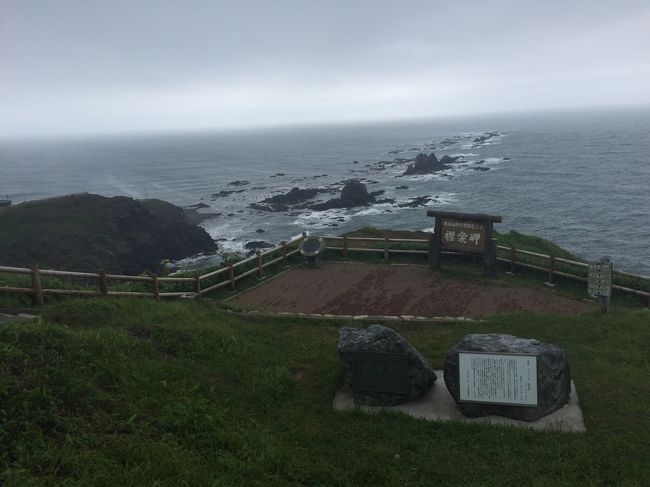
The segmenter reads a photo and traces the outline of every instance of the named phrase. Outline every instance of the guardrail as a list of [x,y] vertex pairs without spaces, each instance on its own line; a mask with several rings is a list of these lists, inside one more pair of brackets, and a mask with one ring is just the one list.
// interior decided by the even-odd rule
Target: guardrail
[[[37,264],[31,268],[27,268],[0,266],[0,273],[27,275],[31,276],[31,287],[0,286],[0,293],[28,294],[32,296],[35,305],[40,306],[44,305],[46,295],[99,296],[138,297],[152,298],[158,300],[162,298],[196,298],[223,287],[228,286],[234,291],[237,281],[255,273],[262,278],[265,268],[282,261],[287,262],[290,257],[298,253],[299,249],[289,249],[290,246],[305,238],[306,232],[302,235],[265,251],[258,250],[254,255],[209,273],[194,277],[160,277],[154,274],[137,276],[129,275],[111,274],[101,271],[95,273],[40,269]],[[80,279],[96,282],[96,289],[89,289],[90,285],[84,285],[82,289],[71,289],[49,288],[43,286],[43,276]],[[110,290],[109,281],[149,283],[151,291],[118,291]],[[161,292],[160,283],[183,283],[191,286],[191,290],[172,292]],[[204,288],[204,283],[212,279],[227,274],[227,278],[217,283]],[[252,268],[238,273],[238,270],[243,268],[252,263],[256,264]],[[280,256],[265,262],[265,258],[279,252]]]
[[[267,267],[282,262],[299,253],[299,248],[290,249],[289,247],[306,238],[307,232],[300,236],[264,251],[257,251],[254,255],[206,274],[194,277],[159,277],[155,275],[139,276],[108,274],[102,271],[95,273],[61,271],[57,270],[40,270],[37,265],[32,268],[0,267],[0,273],[10,273],[31,275],[31,288],[7,287],[0,287],[0,292],[28,294],[32,295],[36,305],[43,305],[45,295],[116,296],[159,298],[196,298],[225,287],[235,290],[237,281],[254,274],[261,278]],[[351,252],[381,253],[387,262],[391,255],[407,254],[418,255],[428,255],[430,251],[431,239],[393,238],[334,236],[322,236],[326,243],[326,249],[338,251],[345,257]],[[514,272],[517,267],[529,269],[546,274],[549,283],[553,283],[556,276],[587,283],[587,276],[568,272],[566,268],[588,269],[587,263],[562,258],[507,246],[497,245],[497,252],[502,251],[502,256],[497,255],[497,261],[510,265],[510,270]],[[613,275],[631,281],[628,285],[613,284],[612,289],[646,298],[650,309],[650,277],[627,272],[614,270]],[[96,280],[98,289],[63,289],[43,288],[41,276],[63,277]],[[148,282],[152,288],[150,292],[132,291],[110,291],[108,281]],[[161,292],[159,283],[183,283],[191,285],[192,290],[176,292]],[[424,247],[420,249],[391,248],[391,243],[410,244],[420,244]],[[638,281],[643,282],[649,291],[629,287]],[[520,259],[523,257],[542,260],[547,266]],[[358,246],[361,241],[379,246],[368,247]],[[446,254],[460,254],[456,252],[442,252]],[[267,261],[268,256],[278,255]],[[211,283],[215,279],[219,280],[215,283]]]
[[[430,240],[424,239],[391,238],[387,237],[382,238],[372,237],[324,236],[325,241],[340,242],[340,245],[327,245],[327,249],[342,251],[343,256],[347,256],[348,252],[364,252],[383,253],[384,260],[388,260],[392,254],[418,254],[425,255],[429,253]],[[589,265],[583,262],[575,261],[555,256],[528,251],[510,246],[497,245],[497,251],[508,251],[508,258],[497,256],[497,261],[510,264],[511,271],[514,272],[517,267],[527,268],[547,274],[549,283],[553,283],[556,276],[562,277],[586,283],[587,279],[586,274],[582,276],[559,269],[557,263],[572,267],[587,269]],[[650,309],[650,292],[614,283],[611,288],[622,292],[647,298],[647,305]],[[613,277],[618,276],[633,281],[644,282],[650,291],[650,276],[645,276],[622,271],[614,270]],[[427,246],[427,250],[407,249],[391,249],[389,244],[394,242],[401,243],[421,244]],[[548,266],[538,265],[519,259],[520,256],[527,256],[548,261]],[[378,244],[383,243],[380,248],[358,247],[349,247],[357,242],[368,242]],[[457,252],[442,252],[446,254],[460,254]]]

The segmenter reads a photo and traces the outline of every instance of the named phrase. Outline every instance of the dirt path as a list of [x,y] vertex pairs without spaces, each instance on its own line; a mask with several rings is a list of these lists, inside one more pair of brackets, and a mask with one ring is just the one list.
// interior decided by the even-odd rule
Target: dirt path
[[362,314],[374,315],[457,316],[483,316],[505,311],[526,309],[551,313],[572,314],[586,311],[588,307],[585,303],[555,295],[552,291],[507,286],[496,282],[492,285],[478,284],[459,279],[444,278],[434,274],[425,266],[376,265],[363,263],[339,263],[327,262],[319,269],[300,267],[279,276],[232,299],[230,303],[245,309],[273,312],[291,312],[356,315]]

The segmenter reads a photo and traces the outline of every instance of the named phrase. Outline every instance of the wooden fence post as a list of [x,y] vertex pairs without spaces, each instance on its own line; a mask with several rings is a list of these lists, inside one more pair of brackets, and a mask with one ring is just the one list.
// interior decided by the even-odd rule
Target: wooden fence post
[[257,250],[256,253],[257,257],[258,273],[258,277],[261,278],[263,277],[262,257],[260,250]]
[[100,270],[98,274],[99,274],[98,285],[100,294],[103,296],[107,296],[108,294],[108,284],[107,280],[106,273],[104,270]]
[[343,246],[342,251],[343,257],[347,257],[348,251],[348,243],[347,236],[344,235],[343,238]]
[[32,274],[31,272],[32,282],[32,287],[34,291],[34,304],[37,306],[44,306],[44,296],[42,288],[42,284],[38,264],[35,264],[32,268]]
[[515,272],[516,254],[516,250],[514,246],[510,244],[510,270],[513,274]]
[[435,271],[440,270],[441,266],[441,251],[439,243],[439,236],[434,233],[429,236],[428,254],[428,258],[429,268]]
[[159,286],[158,277],[155,273],[151,275],[152,283],[152,287],[155,301],[159,301],[160,297],[160,291]]
[[548,281],[551,285],[553,283],[554,277],[555,257],[556,256],[550,255],[549,258],[549,277]]
[[387,260],[389,259],[389,240],[388,236],[385,236],[384,245],[384,260],[388,261]]
[[194,286],[194,292],[196,293],[196,297],[200,298],[201,296],[201,281],[199,277],[195,277]]
[[286,242],[284,241],[281,242],[282,250],[282,255],[284,264],[286,265],[288,261],[287,252]]
[[234,266],[231,264],[229,267],[229,277],[231,290],[235,291],[235,285],[234,270]]

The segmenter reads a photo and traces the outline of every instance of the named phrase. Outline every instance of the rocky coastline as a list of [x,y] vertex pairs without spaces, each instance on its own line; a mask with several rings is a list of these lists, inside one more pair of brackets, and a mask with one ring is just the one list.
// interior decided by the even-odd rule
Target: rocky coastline
[[162,270],[164,260],[176,260],[202,253],[210,253],[218,250],[218,246],[206,231],[197,225],[206,216],[191,209],[184,209],[161,200],[137,200],[126,197],[108,197],[84,193],[22,203],[0,213],[0,253],[3,265],[27,267],[37,264],[42,268],[92,272],[103,270],[113,273],[136,275],[145,271],[158,272]]

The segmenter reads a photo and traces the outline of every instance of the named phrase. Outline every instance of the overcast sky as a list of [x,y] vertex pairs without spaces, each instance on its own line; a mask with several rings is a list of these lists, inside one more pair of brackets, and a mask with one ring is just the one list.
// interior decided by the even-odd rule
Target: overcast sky
[[11,135],[213,128],[318,122],[391,119],[580,106],[650,103],[650,1],[604,0],[505,0],[501,1],[263,0],[0,0],[0,135]]

